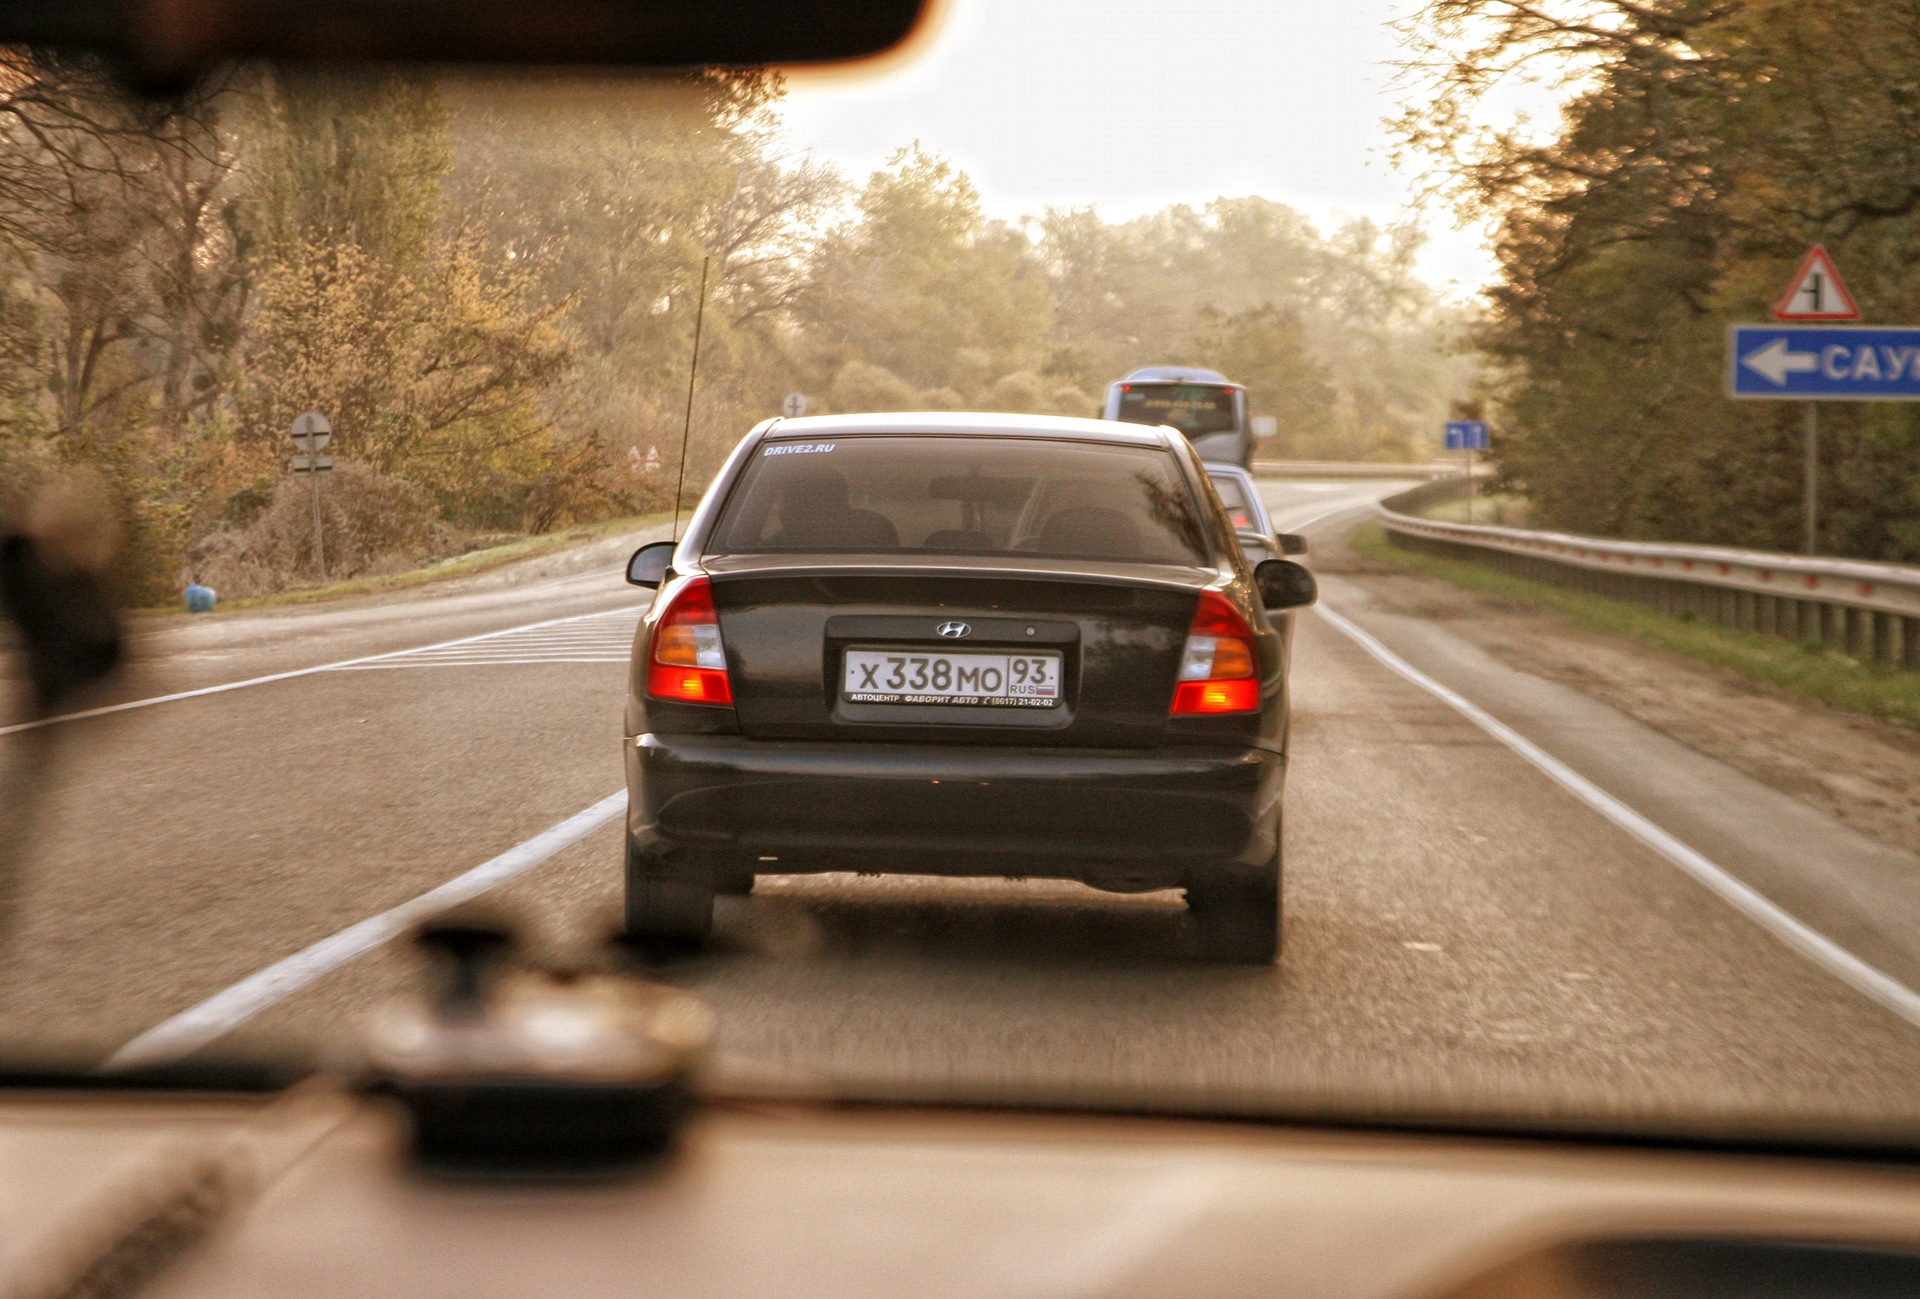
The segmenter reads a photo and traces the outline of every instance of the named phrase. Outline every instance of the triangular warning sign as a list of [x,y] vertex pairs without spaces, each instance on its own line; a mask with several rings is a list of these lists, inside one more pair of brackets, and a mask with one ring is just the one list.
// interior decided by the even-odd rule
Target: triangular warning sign
[[1832,259],[1822,246],[1816,245],[1809,250],[1772,313],[1774,319],[1800,321],[1849,321],[1860,319],[1860,312],[1840,277]]

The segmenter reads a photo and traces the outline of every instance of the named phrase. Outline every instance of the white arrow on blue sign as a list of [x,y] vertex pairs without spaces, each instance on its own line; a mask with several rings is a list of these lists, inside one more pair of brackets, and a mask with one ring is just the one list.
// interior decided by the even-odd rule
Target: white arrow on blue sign
[[1741,325],[1730,330],[1728,393],[1735,398],[1760,399],[1920,401],[1920,328],[1831,326]]
[[1450,421],[1445,424],[1445,450],[1487,450],[1489,446],[1487,424],[1480,421]]

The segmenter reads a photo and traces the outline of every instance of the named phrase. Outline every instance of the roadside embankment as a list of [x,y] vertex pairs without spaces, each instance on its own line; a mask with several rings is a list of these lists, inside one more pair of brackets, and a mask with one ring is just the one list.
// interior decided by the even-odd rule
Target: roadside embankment
[[[417,569],[300,588],[272,595],[221,601],[217,610],[226,612],[327,601],[405,591],[431,584],[458,584],[461,589],[482,589],[477,579],[499,576],[505,585],[533,576],[556,576],[604,564],[636,534],[666,522],[671,516],[661,513],[601,521],[541,535],[519,538],[497,545],[475,550]],[[137,616],[150,617],[186,613],[183,607],[171,605],[134,611]]]
[[1342,540],[1321,545],[1316,567],[1353,577],[1375,598],[1403,613],[1434,619],[1518,669],[1571,686],[1828,813],[1883,842],[1920,851],[1920,674],[1765,635],[1663,614],[1643,606],[1512,576],[1482,565],[1394,548],[1379,525],[1366,524]]

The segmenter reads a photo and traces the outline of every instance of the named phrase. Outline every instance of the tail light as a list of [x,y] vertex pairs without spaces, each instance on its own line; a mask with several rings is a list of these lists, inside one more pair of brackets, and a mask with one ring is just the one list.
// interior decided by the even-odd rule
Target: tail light
[[1236,608],[1219,591],[1202,591],[1186,644],[1170,714],[1175,716],[1235,713],[1256,711],[1261,704],[1253,633]]
[[648,696],[684,702],[730,706],[732,699],[724,649],[709,580],[699,576],[682,588],[657,622],[652,639],[646,689]]

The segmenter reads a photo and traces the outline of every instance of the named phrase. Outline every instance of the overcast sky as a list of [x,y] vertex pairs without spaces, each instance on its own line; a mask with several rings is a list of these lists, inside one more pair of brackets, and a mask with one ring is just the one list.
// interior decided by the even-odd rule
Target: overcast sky
[[[1220,195],[1258,194],[1294,205],[1323,223],[1334,212],[1392,219],[1406,210],[1411,185],[1386,162],[1388,138],[1380,122],[1394,107],[1391,61],[1397,45],[1386,24],[1409,0],[948,0],[946,14],[916,58],[866,77],[794,75],[784,112],[792,147],[813,150],[861,181],[896,148],[916,138],[972,175],[991,214],[1011,218],[1049,206],[1096,204],[1108,218],[1125,218],[1175,202],[1201,203]],[[1456,232],[1447,216],[1426,217],[1430,243],[1423,266],[1430,279],[1470,287],[1487,277],[1491,264],[1476,232]]]

